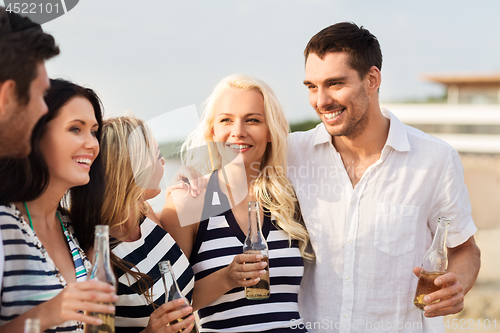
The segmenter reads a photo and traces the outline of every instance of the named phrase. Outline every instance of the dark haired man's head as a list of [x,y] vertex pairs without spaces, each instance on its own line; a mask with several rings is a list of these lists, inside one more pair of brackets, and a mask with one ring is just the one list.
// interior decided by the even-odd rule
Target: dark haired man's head
[[306,62],[310,54],[315,54],[322,60],[326,54],[333,52],[345,52],[349,54],[349,66],[358,72],[360,78],[367,74],[369,70],[372,66],[376,66],[380,71],[382,64],[382,55],[379,43],[376,37],[367,30],[362,27],[358,27],[355,23],[343,22],[335,24],[324,29],[319,32],[314,36],[310,40],[304,52]]
[[60,53],[59,49],[55,44],[54,38],[50,35],[43,32],[41,27],[27,18],[13,13],[8,13],[5,8],[0,6],[0,157],[19,157],[26,156],[30,150],[29,139],[34,125],[47,110],[43,97],[49,86],[48,78],[45,68],[44,61]]
[[378,91],[381,81],[381,71],[382,57],[378,41],[369,31],[352,23],[343,22],[333,25],[324,29],[311,38],[304,52],[306,58],[305,65],[305,78],[304,83],[309,91],[309,102],[323,122],[328,133],[334,138],[344,137],[353,140],[359,137],[369,128],[370,119],[379,119],[380,111],[378,96]]
[[16,90],[19,99],[24,105],[28,103],[30,96],[29,88],[30,83],[38,76],[37,65],[59,54],[59,49],[56,45],[54,39],[51,35],[44,33],[40,25],[32,22],[29,18],[13,13],[8,13],[5,8],[0,6],[0,82],[2,83],[8,80],[14,80],[16,84]]

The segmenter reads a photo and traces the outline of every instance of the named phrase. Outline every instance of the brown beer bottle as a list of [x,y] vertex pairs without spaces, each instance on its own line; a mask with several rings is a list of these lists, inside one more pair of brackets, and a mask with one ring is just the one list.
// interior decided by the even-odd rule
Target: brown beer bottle
[[260,277],[260,281],[256,285],[245,288],[245,297],[250,300],[260,300],[270,298],[270,288],[269,265],[269,252],[267,243],[262,234],[260,219],[260,211],[258,202],[254,201],[249,201],[249,218],[248,222],[249,227],[247,236],[243,248],[243,253],[250,254],[261,254],[263,257],[261,261],[265,261],[267,264],[265,268],[266,272],[264,276]]
[[[165,288],[165,302],[169,302],[175,300],[180,299],[184,300],[184,304],[178,307],[178,309],[184,308],[191,305],[188,300],[182,293],[178,285],[171,265],[169,260],[159,262],[159,269],[162,276],[162,280]],[[169,323],[171,325],[175,324],[190,316],[189,314],[183,318],[177,319]],[[197,333],[198,331],[197,327],[195,322],[192,330],[190,331],[193,333]]]
[[426,253],[422,261],[421,270],[418,282],[414,302],[415,306],[421,310],[428,304],[423,301],[423,299],[426,295],[435,292],[443,287],[434,285],[434,280],[445,273],[447,268],[448,262],[446,241],[450,220],[444,217],[440,217],[438,220],[437,230],[434,236],[432,244],[430,248]]
[[[94,253],[93,267],[90,276],[90,280],[96,280],[106,282],[112,285],[116,288],[116,279],[110,264],[109,235],[109,226],[105,225],[97,225],[95,228]],[[114,314],[104,313],[90,313],[90,315],[100,318],[104,323],[100,325],[93,325],[85,324],[85,333],[114,333],[115,331]]]

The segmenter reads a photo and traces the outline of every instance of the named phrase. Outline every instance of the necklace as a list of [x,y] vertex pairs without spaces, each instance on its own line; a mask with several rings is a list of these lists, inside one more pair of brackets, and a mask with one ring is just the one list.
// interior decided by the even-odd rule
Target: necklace
[[[84,254],[80,252],[77,246],[75,245],[73,240],[71,240],[58,211],[56,211],[56,215],[58,218],[61,225],[71,253],[75,267],[76,278],[77,282],[80,277],[84,282],[87,275],[86,270],[84,263]],[[31,229],[34,231],[31,216],[28,208],[26,202],[23,202],[25,207]],[[54,264],[56,275],[61,283],[65,286],[66,283],[62,275]],[[38,239],[40,246],[37,245],[44,255],[48,255],[42,244]]]
[[[26,210],[29,221],[30,226],[32,230],[34,230],[33,228],[32,219],[30,215],[30,213],[28,209],[27,204],[26,202],[23,202]],[[62,227],[64,232],[66,232],[66,229],[58,212],[56,210],[56,215],[58,218]]]

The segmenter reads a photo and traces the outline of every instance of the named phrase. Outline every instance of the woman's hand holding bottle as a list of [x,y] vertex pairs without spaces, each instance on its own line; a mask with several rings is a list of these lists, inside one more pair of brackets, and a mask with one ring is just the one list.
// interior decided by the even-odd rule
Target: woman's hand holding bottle
[[[191,306],[180,308],[185,304],[181,298],[173,301],[165,303],[154,311],[151,315],[147,326],[143,333],[148,333],[163,332],[167,333],[180,332],[190,332],[194,326],[195,317],[192,313],[189,317],[185,318],[188,315],[194,311]],[[175,325],[171,323],[176,322]]]
[[260,277],[265,275],[266,262],[260,261],[263,257],[261,254],[240,254],[235,256],[232,262],[222,271],[227,284],[232,288],[239,287],[247,287],[255,285],[260,281]]
[[118,299],[115,292],[115,288],[107,283],[96,281],[87,281],[83,282],[78,282],[68,283],[66,287],[58,295],[34,308],[30,311],[39,312],[35,315],[29,315],[29,317],[39,318],[42,332],[51,327],[59,325],[67,321],[72,320],[80,321],[84,323],[99,325],[103,323],[100,319],[87,315],[81,312],[114,313],[115,309],[114,306],[110,306],[104,303],[114,303]]

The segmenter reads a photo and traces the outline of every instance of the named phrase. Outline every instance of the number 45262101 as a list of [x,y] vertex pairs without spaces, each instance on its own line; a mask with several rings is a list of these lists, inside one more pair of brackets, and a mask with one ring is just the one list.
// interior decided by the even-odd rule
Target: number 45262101
[[448,329],[465,329],[469,330],[478,329],[495,329],[496,331],[497,325],[497,320],[481,319],[473,320],[475,319],[446,319],[444,322],[444,327]]

